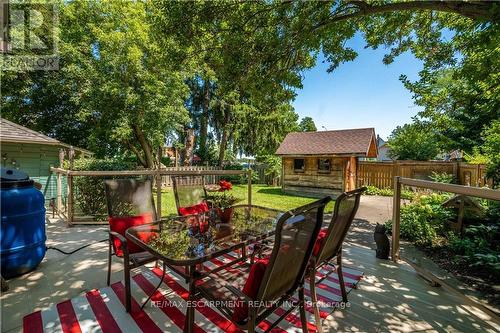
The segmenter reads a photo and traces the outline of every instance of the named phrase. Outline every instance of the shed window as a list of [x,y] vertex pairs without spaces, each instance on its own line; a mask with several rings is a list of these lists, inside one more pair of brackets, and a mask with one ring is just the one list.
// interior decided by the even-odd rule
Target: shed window
[[304,172],[305,168],[305,160],[303,159],[294,159],[294,171],[297,172]]
[[318,171],[326,173],[326,172],[330,172],[331,168],[331,164],[330,159],[318,159]]

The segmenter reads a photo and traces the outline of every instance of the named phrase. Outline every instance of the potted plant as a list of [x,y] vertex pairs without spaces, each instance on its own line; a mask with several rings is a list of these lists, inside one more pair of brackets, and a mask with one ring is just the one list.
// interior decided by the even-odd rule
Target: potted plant
[[207,196],[207,201],[211,202],[221,220],[222,223],[229,223],[233,212],[232,206],[238,201],[232,194],[228,193],[232,188],[232,183],[225,180],[221,180],[218,185],[217,189],[211,187],[211,193],[214,193]]

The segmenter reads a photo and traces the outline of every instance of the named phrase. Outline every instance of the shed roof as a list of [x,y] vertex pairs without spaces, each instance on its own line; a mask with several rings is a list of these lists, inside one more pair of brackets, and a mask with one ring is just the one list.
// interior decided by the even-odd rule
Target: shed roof
[[276,152],[277,155],[351,155],[369,157],[377,157],[377,153],[376,138],[374,128],[363,128],[359,129],[352,129],[325,131],[309,132],[293,132],[288,134]]
[[[10,121],[0,117],[0,142],[27,143],[40,144],[62,146],[67,147],[71,146],[58,140],[45,135]],[[72,147],[76,150],[78,150],[88,154],[93,154],[89,151],[78,147]]]

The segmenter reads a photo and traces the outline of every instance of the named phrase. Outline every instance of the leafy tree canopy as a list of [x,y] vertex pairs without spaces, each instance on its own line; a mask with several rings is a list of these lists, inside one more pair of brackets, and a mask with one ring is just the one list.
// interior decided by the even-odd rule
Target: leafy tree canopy
[[317,131],[316,125],[311,117],[305,117],[303,118],[302,118],[298,126],[299,126],[299,130],[305,132]]
[[435,134],[427,127],[417,123],[407,124],[403,126],[398,126],[392,133],[388,139],[387,143],[390,149],[389,151],[389,155],[392,159],[407,160],[421,160],[419,161],[429,160],[435,158],[439,151],[438,144]]
[[147,168],[154,165],[153,148],[163,143],[166,134],[188,118],[184,103],[188,90],[184,82],[185,75],[169,60],[151,32],[147,8],[149,2],[93,1],[82,0],[60,3],[60,47],[61,67],[59,71],[10,74],[2,78],[2,93],[3,111],[6,116],[24,124],[33,124],[34,128],[53,135],[69,143],[89,148],[99,156],[111,156],[128,151],[136,155],[140,163]]
[[185,156],[192,155],[194,140],[196,149],[203,159],[217,146],[221,165],[227,153],[271,154],[287,132],[296,129],[297,117],[291,105],[296,89],[302,88],[302,72],[314,65],[319,52],[323,53],[332,71],[344,62],[353,60],[358,54],[345,43],[358,32],[363,35],[369,48],[385,47],[389,50],[383,61],[388,64],[404,52],[410,51],[425,64],[418,81],[412,82],[405,77],[400,78],[425,110],[420,116],[419,124],[432,123],[441,146],[469,149],[483,143],[482,131],[498,114],[499,4],[492,1],[356,1],[341,0],[314,2],[284,1],[200,1],[196,2],[75,0],[60,2],[60,44],[61,70],[56,72],[7,73],[2,76],[2,110],[6,117],[106,156],[134,154],[142,165],[149,167],[153,164],[155,147],[164,143],[167,136],[177,138],[177,146],[183,146]]

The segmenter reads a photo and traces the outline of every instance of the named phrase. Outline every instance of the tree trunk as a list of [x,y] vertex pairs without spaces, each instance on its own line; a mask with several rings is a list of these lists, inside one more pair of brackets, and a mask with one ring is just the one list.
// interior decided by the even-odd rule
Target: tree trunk
[[222,133],[220,138],[219,149],[219,162],[218,164],[220,168],[221,166],[222,168],[225,155],[225,153],[229,136],[230,116],[230,108],[226,107],[224,111],[224,121],[222,129]]
[[142,149],[144,153],[144,162],[145,162],[144,166],[147,168],[154,168],[155,165],[154,158],[151,146],[144,134],[142,130],[136,125],[133,125],[132,128],[136,138]]
[[131,151],[135,154],[139,162],[143,167],[147,168],[147,164],[146,161],[140,151],[129,141],[125,143]]
[[219,147],[219,161],[218,166],[221,167],[223,166],[224,156],[225,158],[225,153],[227,146],[228,136],[228,131],[226,126],[224,126],[221,137]]
[[200,133],[199,148],[200,156],[203,161],[207,160],[208,156],[207,155],[208,150],[207,143],[208,125],[208,121],[210,101],[210,82],[207,80],[205,80],[204,89],[203,110],[200,121]]
[[195,137],[195,133],[194,129],[190,128],[186,130],[185,150],[184,157],[184,166],[188,166],[192,165],[194,147]]
[[315,25],[314,29],[336,22],[363,16],[383,13],[407,11],[430,10],[442,12],[448,12],[458,14],[473,20],[478,21],[493,22],[499,19],[500,14],[495,1],[465,1],[447,0],[443,1],[439,0],[396,2],[382,4],[380,5],[357,0],[355,1],[346,1],[351,10],[347,12],[344,7],[338,15],[332,15]]

